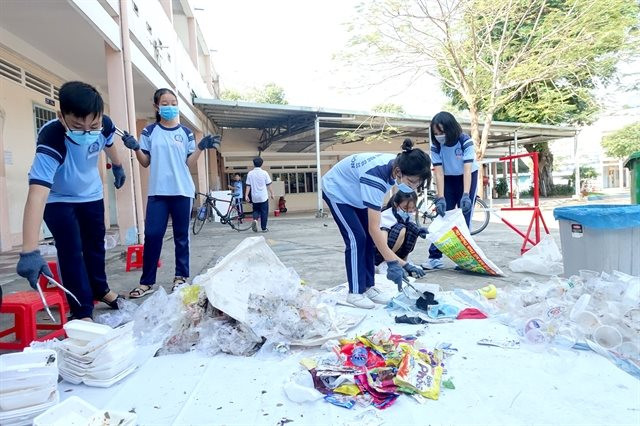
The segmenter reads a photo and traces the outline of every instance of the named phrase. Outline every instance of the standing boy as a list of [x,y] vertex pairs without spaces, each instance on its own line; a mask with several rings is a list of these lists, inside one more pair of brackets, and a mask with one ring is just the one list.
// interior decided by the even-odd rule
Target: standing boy
[[237,207],[238,213],[241,218],[243,215],[243,208],[242,203],[243,199],[242,192],[243,194],[242,187],[242,183],[240,174],[235,174],[233,179],[232,185],[229,185],[229,189],[232,190],[232,202],[235,202]]
[[251,201],[253,208],[253,219],[252,230],[257,233],[258,218],[260,218],[262,232],[268,232],[267,226],[268,212],[269,207],[268,202],[268,198],[274,199],[274,196],[271,185],[272,181],[268,173],[261,168],[263,161],[261,157],[257,157],[253,159],[254,169],[249,172],[246,179],[245,200],[250,203],[249,196],[249,192],[251,195]]
[[47,123],[42,127],[38,135],[35,158],[29,174],[29,189],[23,217],[23,247],[17,267],[17,273],[28,280],[32,288],[36,288],[40,274],[52,275],[37,247],[41,223],[43,219],[54,237],[62,280],[67,288],[78,298],[80,305],[68,297],[72,318],[91,320],[94,300],[100,300],[116,310],[118,295],[109,289],[106,276],[104,239],[105,235],[103,185],[97,166],[100,151],[104,150],[111,161],[115,188],[119,188],[125,183],[125,174],[116,149],[113,145],[114,125],[109,117],[103,114],[104,104],[101,96],[95,88],[85,83],[74,81],[63,84],[59,91],[60,110],[56,113],[58,118]]

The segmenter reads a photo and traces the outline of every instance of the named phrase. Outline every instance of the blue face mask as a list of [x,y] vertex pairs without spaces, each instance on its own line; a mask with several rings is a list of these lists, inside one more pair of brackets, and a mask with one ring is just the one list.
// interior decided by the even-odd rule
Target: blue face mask
[[446,142],[446,135],[442,134],[440,135],[434,135],[434,137],[438,143],[443,144]]
[[396,208],[396,213],[402,220],[406,222],[410,217],[411,216],[409,212],[406,211],[399,208]]
[[396,183],[398,190],[404,193],[412,193],[416,191],[408,185],[402,182],[401,179],[402,178],[396,178]]
[[66,130],[66,136],[74,142],[79,145],[84,146],[90,145],[96,142],[100,136],[101,130],[89,131],[88,132],[73,130]]
[[179,110],[178,106],[173,106],[167,105],[169,106],[160,106],[159,109],[159,113],[162,119],[167,120],[172,120],[178,116],[179,114]]

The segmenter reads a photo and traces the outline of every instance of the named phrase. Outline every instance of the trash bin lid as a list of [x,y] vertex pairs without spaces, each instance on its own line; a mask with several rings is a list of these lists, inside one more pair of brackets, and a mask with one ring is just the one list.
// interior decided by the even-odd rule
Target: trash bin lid
[[639,151],[630,155],[624,162],[624,167],[625,167],[631,170],[635,161],[640,161],[640,151]]
[[580,206],[571,206],[555,208],[553,212],[556,220],[563,219],[573,221],[588,227],[604,229],[619,229],[636,227],[640,227],[640,205],[582,205]]

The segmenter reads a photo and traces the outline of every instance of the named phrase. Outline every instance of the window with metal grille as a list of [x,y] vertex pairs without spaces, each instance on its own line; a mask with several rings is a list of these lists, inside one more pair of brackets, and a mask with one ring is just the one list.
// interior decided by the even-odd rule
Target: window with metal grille
[[52,110],[36,105],[34,105],[34,119],[36,134],[37,135],[42,127],[48,122],[56,118],[56,112]]

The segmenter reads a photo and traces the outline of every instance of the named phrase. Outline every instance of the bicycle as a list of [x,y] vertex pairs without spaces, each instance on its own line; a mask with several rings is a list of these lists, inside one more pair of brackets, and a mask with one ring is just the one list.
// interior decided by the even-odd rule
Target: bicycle
[[[485,202],[480,197],[476,196],[473,212],[471,219],[470,230],[471,235],[475,235],[483,231],[488,226],[490,218],[490,210]],[[418,222],[420,217],[422,217],[423,224],[427,224],[435,219],[437,216],[435,205],[436,192],[433,190],[426,190],[426,198],[421,199],[417,207]],[[429,203],[426,209],[422,208],[426,200]]]
[[[232,199],[228,200],[218,199],[203,193],[196,193],[196,197],[199,195],[205,197],[205,201],[198,209],[193,222],[192,231],[194,235],[197,235],[207,221],[211,222],[214,218],[213,211],[220,217],[220,224],[227,224],[233,229],[239,232],[247,230],[251,228],[251,221],[244,223],[244,214],[239,213],[237,198],[232,195]],[[224,215],[217,207],[215,202],[219,202],[230,203],[226,212]]]

